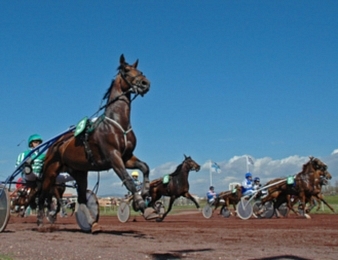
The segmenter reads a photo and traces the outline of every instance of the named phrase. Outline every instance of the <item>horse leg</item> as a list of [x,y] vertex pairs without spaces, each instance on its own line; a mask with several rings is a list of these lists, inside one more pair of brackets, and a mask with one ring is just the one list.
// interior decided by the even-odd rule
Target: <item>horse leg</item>
[[[126,170],[124,166],[125,164],[123,162],[121,158],[114,157],[117,159],[112,164],[112,168],[122,181],[123,183],[126,187],[133,195],[133,207],[134,211],[139,211],[140,209],[143,214],[145,212],[144,211],[146,207],[145,202],[142,196],[138,192],[136,188],[135,184],[131,177]],[[149,168],[147,168],[147,179],[148,185],[147,194],[149,190]],[[130,167],[130,163],[129,162],[126,166]],[[144,183],[145,181],[146,177],[145,179],[144,177]],[[144,191],[145,187],[143,187]]]
[[315,196],[317,197],[317,198],[323,202],[326,206],[330,208],[331,211],[335,213],[335,211],[324,199],[321,193]]
[[171,196],[170,199],[169,205],[167,210],[163,215],[161,219],[159,219],[159,221],[163,221],[167,214],[171,211],[172,207],[173,204],[176,198],[175,196]]
[[302,191],[299,193],[300,201],[299,199],[300,203],[300,207],[301,206],[304,213],[304,215],[307,219],[311,219],[311,217],[307,214],[306,209],[307,211],[306,204],[306,198],[305,193],[306,192]]
[[[187,198],[188,199],[189,199],[194,203],[198,210],[199,207],[200,208],[199,204],[198,203],[194,197],[188,192],[186,192],[183,196]],[[216,210],[216,207],[215,208]]]
[[125,164],[127,169],[139,169],[143,174],[143,182],[142,189],[141,193],[142,197],[149,196],[150,183],[149,178],[149,169],[148,165],[144,162],[138,159],[137,157],[133,155],[131,159],[128,160]]
[[93,217],[87,206],[87,197],[88,177],[88,172],[84,171],[80,171],[70,170],[69,172],[72,177],[73,177],[77,184],[77,192],[78,196],[77,200],[79,205],[79,208],[85,216],[89,225],[91,226],[91,233],[96,233],[100,231],[101,229],[94,216]]
[[45,203],[47,198],[48,198],[48,210],[50,210],[50,203],[49,196],[50,190],[52,186],[52,182],[55,182],[55,178],[51,177],[46,177],[48,178],[44,178],[40,192],[38,202],[38,206],[37,223],[40,228],[43,224],[44,214]]

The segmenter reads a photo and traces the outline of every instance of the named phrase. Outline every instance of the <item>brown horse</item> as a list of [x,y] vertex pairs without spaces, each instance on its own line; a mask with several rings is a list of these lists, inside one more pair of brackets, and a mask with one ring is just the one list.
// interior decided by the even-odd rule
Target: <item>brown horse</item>
[[236,211],[236,206],[237,204],[240,200],[242,196],[242,188],[240,185],[236,185],[234,189],[235,190],[230,190],[222,192],[221,191],[215,200],[214,204],[213,202],[214,207],[214,211],[222,204],[221,200],[224,200],[224,204],[221,208],[220,210],[220,214],[222,214],[222,212],[225,207],[229,209],[230,204],[232,204],[234,211]]
[[[320,209],[321,203],[323,203],[333,212],[335,212],[334,208],[326,202],[326,201],[322,192],[321,192],[316,195],[311,196],[310,199],[308,196],[306,199],[307,203],[311,204],[310,205],[307,211],[308,214],[317,204],[317,209],[315,210],[319,211]],[[332,177],[330,173],[326,170],[323,176],[321,176],[319,183],[320,188],[321,190],[323,185],[324,186],[328,184],[328,179],[329,181]],[[299,203],[299,199],[297,196],[293,196],[292,199],[293,199],[291,205],[294,206],[298,201]],[[288,199],[290,199],[289,196]]]
[[184,155],[185,159],[176,169],[173,173],[169,174],[169,179],[168,183],[163,184],[163,178],[156,179],[151,182],[150,185],[149,195],[151,199],[149,206],[154,207],[155,203],[163,196],[167,196],[171,198],[169,204],[168,209],[161,218],[157,218],[157,221],[162,221],[171,210],[173,204],[176,199],[182,196],[187,198],[191,200],[196,206],[198,208],[200,207],[198,203],[194,197],[189,193],[189,184],[188,179],[189,173],[192,169],[197,172],[200,170],[200,165],[198,164],[189,156],[188,157]]
[[[133,153],[136,146],[136,137],[132,129],[130,117],[132,100],[140,94],[142,96],[148,92],[150,87],[150,83],[146,77],[137,69],[138,59],[134,64],[130,65],[126,62],[124,56],[121,55],[118,70],[118,74],[112,82],[103,99],[107,100],[107,104],[99,109],[105,109],[103,114],[93,122],[87,122],[87,128],[82,132],[75,136],[74,132],[69,132],[63,135],[48,148],[44,165],[42,180],[43,180],[41,194],[39,200],[39,204],[38,225],[42,225],[44,214],[41,209],[46,194],[55,182],[57,175],[61,172],[68,172],[75,180],[77,184],[78,203],[83,205],[88,222],[91,226],[92,232],[98,232],[100,228],[96,220],[91,218],[86,204],[87,200],[86,196],[88,171],[100,171],[112,169],[119,177],[128,190],[134,195],[133,205],[134,209],[144,211],[145,207],[145,203],[141,195],[137,193],[135,185],[132,179],[126,169],[139,169],[143,174],[143,184],[142,195],[148,194],[149,188],[149,168],[147,164],[136,157]],[[131,94],[135,94],[134,98]]]
[[[291,210],[297,214],[293,208],[290,198],[293,196],[298,196],[300,203],[305,210],[303,211],[306,212],[305,206],[307,201],[310,201],[311,196],[319,196],[321,190],[320,183],[320,179],[327,174],[329,174],[327,171],[327,166],[317,158],[311,157],[307,163],[303,165],[302,171],[295,175],[293,184],[288,184],[286,179],[276,179],[271,181],[266,184],[268,191],[268,195],[261,200],[263,206],[267,201],[274,201],[274,208],[278,218],[279,216],[278,208],[282,203],[287,202],[287,207]],[[306,213],[304,217],[311,218]]]

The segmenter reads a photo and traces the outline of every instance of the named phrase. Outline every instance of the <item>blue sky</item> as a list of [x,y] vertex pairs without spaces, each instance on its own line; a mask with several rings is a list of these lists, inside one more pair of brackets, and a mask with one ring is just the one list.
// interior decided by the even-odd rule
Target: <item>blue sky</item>
[[[0,78],[1,112],[0,180],[12,174],[17,154],[26,149],[27,137],[33,133],[39,133],[47,140],[75,124],[85,116],[92,116],[99,108],[102,97],[116,73],[120,55],[124,54],[129,64],[139,59],[139,68],[151,82],[151,89],[144,97],[135,99],[132,108],[132,125],[138,139],[135,154],[151,167],[151,180],[173,171],[184,159],[184,153],[203,166],[200,172],[190,174],[190,191],[195,194],[204,194],[209,186],[209,161],[216,161],[221,167],[223,173],[212,176],[217,190],[227,190],[229,182],[242,180],[246,171],[246,154],[256,162],[249,170],[266,181],[272,178],[298,173],[310,154],[320,158],[327,164],[332,175],[337,178],[338,162],[337,111],[338,83],[338,1],[165,1],[6,1],[1,4]],[[113,172],[102,172],[99,194],[122,193],[126,190]],[[90,186],[95,182],[97,173],[91,173]]]

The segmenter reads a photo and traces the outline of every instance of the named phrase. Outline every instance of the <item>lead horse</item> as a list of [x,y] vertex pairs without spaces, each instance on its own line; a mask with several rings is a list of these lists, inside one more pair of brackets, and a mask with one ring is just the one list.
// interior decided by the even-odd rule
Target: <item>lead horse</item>
[[[131,115],[131,104],[133,99],[140,95],[142,96],[148,92],[150,88],[150,81],[137,69],[138,63],[138,59],[134,64],[129,65],[122,54],[119,61],[118,73],[105,94],[102,100],[106,100],[106,104],[99,110],[104,109],[104,113],[93,122],[85,122],[86,129],[75,136],[76,131],[67,133],[60,137],[47,151],[43,170],[42,185],[39,201],[39,209],[37,222],[39,226],[43,225],[44,212],[42,211],[44,201],[50,189],[55,183],[57,175],[61,172],[68,172],[75,180],[77,184],[78,202],[81,208],[84,212],[93,233],[100,231],[100,227],[95,219],[91,218],[89,211],[86,205],[87,199],[86,195],[88,180],[88,171],[99,171],[113,169],[126,187],[134,196],[133,204],[134,210],[140,210],[144,213],[145,203],[142,196],[148,195],[149,187],[149,168],[147,164],[136,157],[133,153],[136,146],[136,137],[131,126],[130,113]],[[139,169],[143,174],[143,188],[141,194],[137,193],[137,190],[133,181],[126,169]]]
[[163,180],[163,178],[153,180],[150,184],[149,196],[151,197],[151,201],[148,206],[154,207],[156,201],[160,199],[162,196],[166,196],[170,197],[170,200],[168,208],[161,218],[155,220],[159,222],[162,221],[171,210],[173,204],[176,199],[182,196],[187,198],[191,200],[195,205],[198,209],[200,207],[198,203],[194,197],[189,193],[189,184],[188,179],[189,173],[192,169],[197,172],[200,170],[200,165],[198,164],[189,156],[184,155],[185,159],[176,169],[173,173],[169,174],[168,182]]
[[[311,218],[306,212],[306,204],[312,196],[318,197],[321,191],[320,180],[325,176],[329,174],[327,170],[327,165],[317,158],[309,157],[310,159],[307,163],[303,165],[302,171],[297,174],[293,177],[293,182],[289,184],[287,179],[276,179],[269,182],[264,186],[270,186],[268,189],[268,195],[261,200],[263,206],[267,201],[274,201],[274,208],[278,218],[279,217],[278,208],[282,203],[286,202],[289,209],[293,211],[297,214],[294,210],[290,198],[293,196],[297,196],[303,208],[305,218]],[[276,183],[276,185],[272,184]]]

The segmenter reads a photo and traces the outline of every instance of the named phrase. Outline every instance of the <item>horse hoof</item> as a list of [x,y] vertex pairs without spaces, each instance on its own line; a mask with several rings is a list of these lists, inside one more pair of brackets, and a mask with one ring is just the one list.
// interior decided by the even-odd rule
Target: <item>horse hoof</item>
[[307,219],[311,219],[311,216],[305,213],[304,215]]
[[143,214],[146,207],[145,203],[141,196],[138,198],[134,198],[133,207],[134,211],[139,211],[140,209]]
[[91,233],[94,234],[95,234],[101,231],[101,226],[96,222],[94,223],[93,224],[91,228]]
[[54,223],[56,220],[56,216],[57,216],[55,212],[53,211],[52,211],[48,213],[47,215],[47,219],[51,224],[55,224]]

